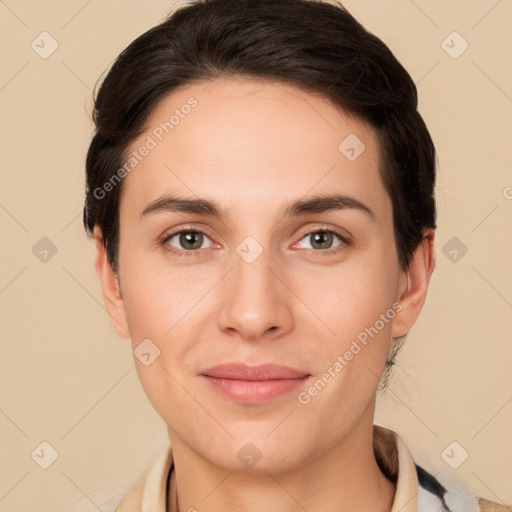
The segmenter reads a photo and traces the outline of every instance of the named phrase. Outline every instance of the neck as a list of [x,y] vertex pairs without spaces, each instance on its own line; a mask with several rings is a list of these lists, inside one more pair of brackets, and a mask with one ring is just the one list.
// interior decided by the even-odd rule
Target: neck
[[235,472],[217,467],[194,452],[169,431],[174,458],[175,470],[173,481],[180,511],[194,511],[206,509],[210,512],[223,512],[227,510],[242,510],[246,512],[260,512],[265,509],[280,512],[295,512],[302,509],[311,512],[367,512],[390,512],[396,487],[381,472],[376,462],[373,450],[373,422],[364,425],[356,425],[349,434],[321,453],[304,462],[301,466],[286,472],[276,473],[269,472],[259,473]]

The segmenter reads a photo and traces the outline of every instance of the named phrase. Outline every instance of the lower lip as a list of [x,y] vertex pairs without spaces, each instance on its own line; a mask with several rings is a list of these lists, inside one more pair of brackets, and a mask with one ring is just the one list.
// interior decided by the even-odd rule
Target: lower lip
[[289,393],[301,386],[310,376],[293,379],[278,379],[263,381],[252,381],[218,378],[202,375],[217,392],[237,402],[249,404],[259,404],[267,402],[278,397]]

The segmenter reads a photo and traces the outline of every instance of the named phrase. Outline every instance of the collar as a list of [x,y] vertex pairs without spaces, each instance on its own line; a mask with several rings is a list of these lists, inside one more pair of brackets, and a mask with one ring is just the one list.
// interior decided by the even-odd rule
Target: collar
[[[404,441],[394,432],[381,426],[374,425],[373,448],[378,465],[385,476],[396,484],[396,489],[391,512],[418,512],[418,480],[414,461],[410,452]],[[114,512],[171,512],[172,508],[167,509],[167,496],[168,486],[174,478],[172,449],[169,443],[160,451],[135,485],[126,493]],[[171,500],[176,500],[175,493],[171,493]]]

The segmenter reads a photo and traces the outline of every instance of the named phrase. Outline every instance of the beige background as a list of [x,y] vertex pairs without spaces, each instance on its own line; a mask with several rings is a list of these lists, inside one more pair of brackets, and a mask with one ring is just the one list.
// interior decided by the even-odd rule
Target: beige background
[[[119,52],[138,35],[160,21],[176,3],[169,1],[68,0],[64,1],[2,0],[0,4],[0,51],[1,167],[0,216],[2,231],[0,282],[1,344],[0,371],[0,512],[58,511],[97,488],[126,486],[136,479],[167,440],[165,425],[149,404],[138,381],[129,343],[116,336],[106,314],[93,264],[94,246],[86,237],[81,224],[84,184],[84,160],[91,134],[91,89]],[[440,162],[437,192],[439,212],[437,263],[427,304],[402,353],[388,394],[380,401],[376,420],[402,434],[417,460],[435,472],[454,477],[475,491],[497,501],[512,502],[512,271],[511,217],[512,213],[512,67],[512,0],[347,0],[343,3],[365,26],[384,40],[411,74],[419,88],[420,108],[436,144]],[[56,51],[44,60],[30,45],[45,30],[59,43]],[[440,44],[455,30],[470,44],[457,59],[448,55]],[[58,454],[56,461],[44,470],[31,455],[45,440]],[[453,440],[459,443],[452,458],[460,458],[464,448],[470,457],[455,470],[440,455]],[[43,236],[51,240],[58,251],[44,262],[32,250]],[[468,251],[454,263],[453,246],[442,249],[454,236]],[[448,40],[453,52],[462,48],[460,39]]]

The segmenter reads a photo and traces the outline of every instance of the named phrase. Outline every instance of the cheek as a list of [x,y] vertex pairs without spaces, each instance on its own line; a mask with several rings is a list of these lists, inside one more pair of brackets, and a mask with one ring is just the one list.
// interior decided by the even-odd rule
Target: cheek
[[[187,397],[179,383],[184,382],[183,373],[189,371],[183,366],[194,346],[188,342],[194,338],[189,330],[197,327],[194,305],[201,290],[197,286],[185,287],[183,281],[175,276],[167,276],[162,272],[139,265],[136,273],[126,279],[125,307],[134,356],[134,362],[141,385],[148,399],[158,414],[168,423],[172,421],[168,416],[171,411],[185,407],[190,408]],[[148,347],[152,361],[146,365],[143,357],[139,359],[136,353],[141,353],[143,344]]]
[[136,338],[153,336],[157,339],[165,339],[173,336],[173,329],[183,329],[183,322],[187,322],[187,316],[191,314],[194,307],[208,289],[208,280],[199,280],[196,272],[190,268],[174,268],[169,265],[155,264],[146,256],[140,255],[140,257],[125,258],[123,262],[121,281],[123,285],[123,297],[130,333]]
[[337,425],[349,423],[356,420],[374,399],[388,351],[392,322],[397,310],[392,307],[396,300],[393,291],[396,284],[390,276],[364,266],[358,272],[354,266],[349,271],[332,273],[330,280],[324,282],[323,293],[311,286],[308,297],[317,307],[316,312],[334,333],[328,331],[315,347],[308,347],[310,361],[318,361],[315,374],[316,379],[300,398],[299,403],[304,404],[311,418],[316,418],[323,425],[330,423]]
[[300,296],[305,297],[305,302],[318,316],[321,320],[335,332],[334,336],[343,339],[357,335],[359,331],[372,324],[390,308],[396,299],[396,292],[398,284],[398,275],[395,271],[392,262],[384,263],[375,256],[362,258],[357,262],[328,269],[324,269],[320,272],[312,272],[310,278],[296,282],[296,286],[299,291]]
[[396,295],[398,272],[393,259],[383,251],[375,251],[370,254],[366,254],[353,264],[331,269],[327,275],[317,275],[315,281],[305,280],[299,295],[307,297],[307,302],[316,315],[328,329],[319,324],[325,334],[320,343],[308,347],[310,361],[317,360],[316,373],[320,379],[327,372],[336,376],[329,381],[330,376],[326,374],[325,381],[331,382],[319,402],[340,401],[339,397],[346,394],[343,390],[350,389],[351,400],[345,399],[343,403],[359,400],[363,405],[373,396],[386,360],[391,336],[392,321],[396,314]]

